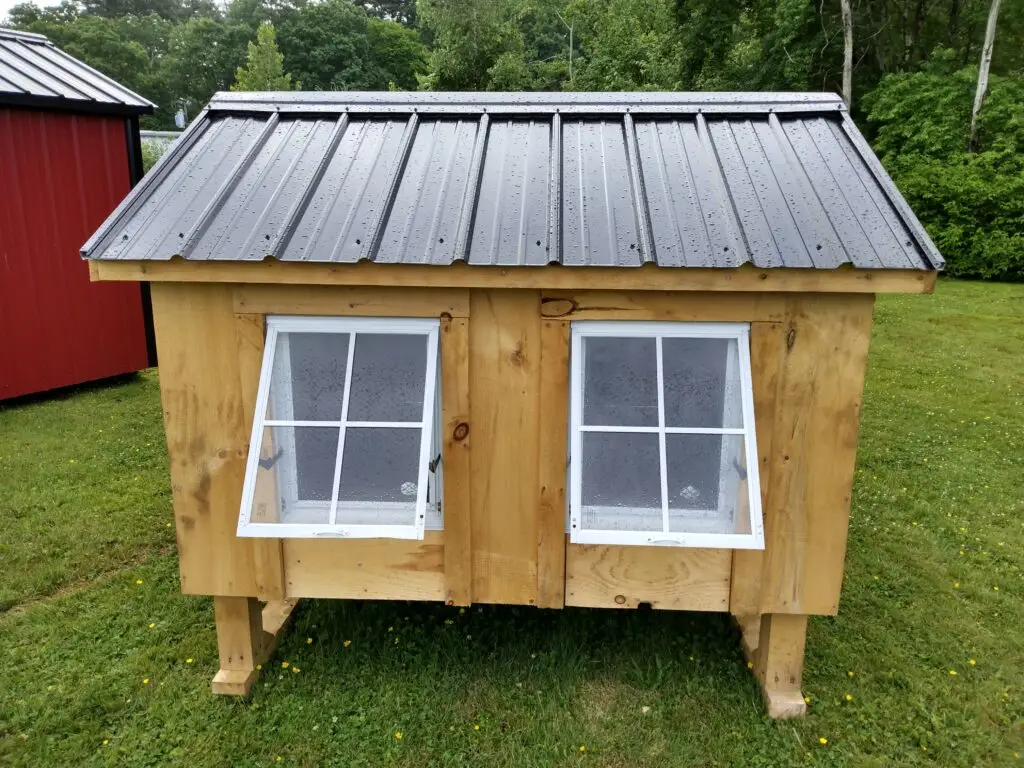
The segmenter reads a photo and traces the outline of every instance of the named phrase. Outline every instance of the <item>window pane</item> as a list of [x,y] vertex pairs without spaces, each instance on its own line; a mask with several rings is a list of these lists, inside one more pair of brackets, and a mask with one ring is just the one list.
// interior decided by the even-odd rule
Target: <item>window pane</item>
[[278,337],[267,417],[278,420],[340,421],[341,415],[349,339],[349,333],[281,333]]
[[676,532],[737,533],[737,500],[746,495],[744,448],[744,438],[740,435],[668,434],[666,438],[670,530]]
[[421,429],[409,428],[362,428],[348,427],[346,434],[338,498],[340,508],[347,502],[377,503],[381,502],[409,504],[411,510],[416,503]]
[[583,337],[584,384],[583,403],[583,424],[597,426],[658,426],[658,416],[656,343],[654,338],[623,338]]
[[665,389],[665,407],[666,427],[713,427],[742,428],[738,354],[737,339],[691,338],[663,338],[663,370]]
[[589,432],[581,434],[582,446],[581,468],[582,482],[582,527],[586,529],[661,531],[663,526],[660,484],[659,440],[656,434],[606,433]]
[[257,473],[251,521],[255,523],[327,523],[328,518],[337,449],[340,429],[332,427],[278,427],[264,428]]
[[357,334],[348,414],[348,421],[389,421],[418,422],[422,421],[428,336],[420,334]]

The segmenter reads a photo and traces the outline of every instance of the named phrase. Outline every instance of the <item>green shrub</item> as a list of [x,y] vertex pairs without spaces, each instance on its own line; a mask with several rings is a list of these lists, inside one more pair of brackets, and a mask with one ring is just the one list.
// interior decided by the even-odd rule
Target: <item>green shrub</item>
[[873,146],[897,184],[947,260],[947,274],[1005,281],[1024,281],[1024,76],[991,77],[989,94],[980,121],[980,149],[975,154],[966,150],[977,70],[973,67],[944,72],[950,59],[940,53],[920,72],[887,76],[864,100]]

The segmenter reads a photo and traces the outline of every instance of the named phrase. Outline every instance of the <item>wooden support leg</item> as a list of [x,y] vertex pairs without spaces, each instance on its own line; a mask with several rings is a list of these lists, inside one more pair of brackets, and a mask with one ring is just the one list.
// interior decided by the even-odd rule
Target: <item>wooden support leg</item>
[[263,609],[256,598],[218,596],[214,598],[218,646],[221,667],[212,682],[213,694],[247,696],[258,676],[257,666],[265,662],[273,653],[296,603],[291,600],[271,601]]
[[777,719],[803,716],[806,712],[806,705],[801,690],[802,675],[807,623],[807,615],[765,614],[758,617],[743,617],[738,619],[743,635],[743,649],[753,667],[769,716]]

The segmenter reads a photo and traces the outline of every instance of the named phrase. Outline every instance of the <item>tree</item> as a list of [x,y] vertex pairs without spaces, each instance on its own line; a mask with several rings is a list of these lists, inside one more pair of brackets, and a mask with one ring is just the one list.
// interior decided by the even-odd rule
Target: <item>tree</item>
[[978,145],[978,118],[983,106],[988,86],[997,22],[1000,8],[1001,0],[992,0],[987,21],[985,39],[982,50],[977,83],[971,119],[970,129],[969,148],[972,152],[976,150]]
[[853,15],[850,0],[841,0],[841,7],[844,38],[844,50],[842,95],[847,107],[852,108],[853,90],[853,42],[854,38]]
[[287,91],[293,89],[292,76],[284,72],[283,59],[276,42],[276,34],[273,24],[267,23],[259,27],[256,42],[249,42],[246,66],[237,68],[234,82],[230,89],[236,91]]

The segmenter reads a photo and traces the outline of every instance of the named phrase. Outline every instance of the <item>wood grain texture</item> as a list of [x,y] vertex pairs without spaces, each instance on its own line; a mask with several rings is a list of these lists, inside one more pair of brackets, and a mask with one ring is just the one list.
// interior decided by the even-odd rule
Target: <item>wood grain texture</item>
[[757,649],[754,655],[754,673],[758,680],[769,717],[778,719],[801,716],[806,713],[806,704],[801,691],[807,623],[807,615],[777,614],[762,615]]
[[230,286],[163,283],[152,287],[151,292],[160,368],[161,399],[167,439],[182,588],[184,593],[248,597],[258,594],[253,540],[235,537],[248,448],[251,407],[241,385],[240,360]]
[[444,535],[441,531],[426,531],[422,541],[393,539],[288,539],[283,542],[287,594],[289,598],[311,597],[316,598],[414,600],[445,600]]
[[409,317],[467,317],[469,313],[469,292],[463,289],[342,286],[308,286],[252,284],[237,286],[234,291],[234,309],[240,313],[298,315]]
[[166,261],[95,261],[95,280],[254,283],[270,283],[308,285],[360,285],[459,288],[578,289],[612,290],[888,293],[932,293],[937,275],[935,271],[840,268],[829,270],[794,268],[761,269],[748,265],[735,268],[666,268],[650,264],[633,268],[583,267],[470,266],[460,263],[444,266],[362,262],[354,264],[319,264],[273,261],[239,262],[187,261],[177,258]]
[[[769,492],[772,486],[773,448],[777,398],[786,347],[788,325],[780,323],[751,322],[750,347],[755,419],[755,429],[759,460],[759,479],[761,487],[762,515],[768,509]],[[733,557],[730,602],[730,610],[734,615],[743,616],[760,613],[760,598],[765,555],[764,550],[736,550]],[[770,524],[765,520],[766,528]]]
[[861,402],[872,320],[873,296],[834,296],[816,295],[792,298],[785,354],[775,403],[769,488],[765,510],[765,546],[758,613],[782,613],[834,615],[837,611],[843,574]]
[[566,570],[566,539],[565,535],[569,390],[569,323],[562,320],[543,320],[541,324],[540,409],[542,426],[538,434],[539,441],[538,458],[539,493],[538,504],[537,606],[547,608],[560,608],[564,606]]
[[[235,313],[234,318],[238,354],[241,394],[244,412],[243,428],[250,436],[255,413],[258,388],[264,350],[264,319],[262,315]],[[280,539],[257,539],[252,539],[257,597],[265,601],[283,600],[285,596],[284,574],[281,543]],[[256,514],[254,509],[253,520],[259,522],[277,522],[280,516],[280,499],[275,481],[276,475],[272,475],[259,484],[254,504],[263,514]],[[266,443],[262,448],[263,456],[274,456],[274,446]]]
[[732,551],[731,550],[570,544],[567,549],[565,605],[571,606],[605,608],[635,608],[641,602],[650,603],[652,608],[668,610],[725,611],[728,607]]
[[699,322],[759,321],[780,322],[784,319],[786,310],[785,296],[777,293],[744,293],[657,291],[630,292],[624,291],[573,291],[543,290],[541,312],[545,318],[569,320],[625,320]]
[[259,601],[253,598],[233,597],[215,597],[215,612],[220,668],[212,682],[212,693],[223,695],[247,696],[259,675],[258,667],[271,657],[289,621],[295,605],[295,601],[281,600],[271,601],[261,609]]
[[535,604],[537,595],[538,519],[538,452],[540,421],[540,294],[534,291],[473,291],[471,295],[470,352],[470,409],[473,434],[471,495],[472,499],[473,602],[516,604]]
[[448,604],[464,606],[472,603],[472,576],[471,437],[469,375],[469,328],[466,318],[446,318],[441,321],[440,338],[441,386],[442,407],[441,428],[443,482],[445,599]]

